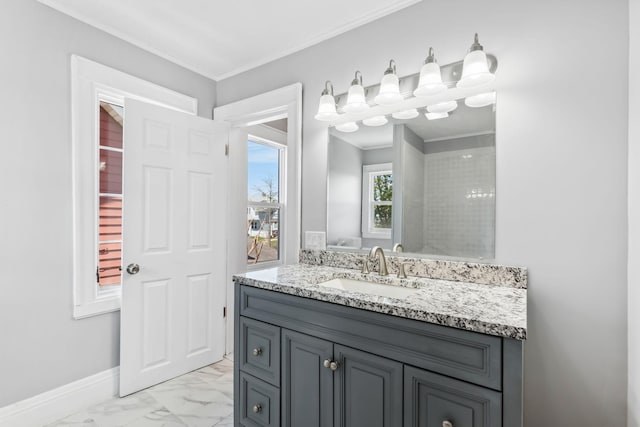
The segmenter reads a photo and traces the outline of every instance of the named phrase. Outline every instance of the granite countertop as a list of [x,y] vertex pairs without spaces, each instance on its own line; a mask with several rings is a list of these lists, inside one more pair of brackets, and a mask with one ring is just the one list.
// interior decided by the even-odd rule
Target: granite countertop
[[[522,340],[526,339],[527,311],[526,289],[503,286],[414,277],[398,279],[391,275],[383,277],[376,273],[362,274],[356,270],[318,265],[296,264],[250,272],[240,275],[234,275],[234,281],[240,284],[386,314],[492,335]],[[322,287],[317,284],[335,278],[346,278],[416,288],[417,292],[409,297],[400,299],[378,296],[372,294]]]

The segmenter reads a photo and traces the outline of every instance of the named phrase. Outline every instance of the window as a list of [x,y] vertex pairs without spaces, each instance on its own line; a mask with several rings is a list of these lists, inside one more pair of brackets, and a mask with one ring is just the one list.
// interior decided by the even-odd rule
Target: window
[[98,286],[112,286],[121,284],[122,273],[122,210],[123,198],[122,194],[123,186],[122,177],[123,155],[123,126],[124,110],[122,106],[100,101],[99,106],[99,138],[98,145],[100,158],[99,162],[98,219],[98,246],[97,275]]
[[363,174],[362,233],[364,238],[380,238],[391,239],[392,217],[393,185],[392,165],[389,163],[375,165],[367,165],[363,166]]
[[123,244],[122,228],[123,218],[123,124],[125,99],[130,98],[193,114],[197,112],[197,100],[75,55],[71,59],[72,85],[72,141],[73,163],[73,230],[74,234],[73,291],[74,307],[73,316],[77,319],[120,309]]
[[281,236],[283,204],[281,202],[283,195],[281,183],[282,179],[285,147],[276,143],[251,135],[248,144],[248,194],[247,217],[247,265],[270,263],[278,263],[281,259]]

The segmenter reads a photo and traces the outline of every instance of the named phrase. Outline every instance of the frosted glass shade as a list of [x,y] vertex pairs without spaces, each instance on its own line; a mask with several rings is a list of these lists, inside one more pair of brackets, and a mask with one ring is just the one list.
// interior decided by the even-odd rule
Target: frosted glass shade
[[366,101],[364,89],[361,84],[351,85],[348,92],[347,101],[344,107],[343,106],[343,111],[349,113],[354,113],[366,111],[369,107]]
[[418,116],[419,112],[415,109],[408,109],[410,110],[406,110],[392,113],[392,117],[395,119],[403,120],[407,120],[412,119]]
[[429,112],[425,113],[425,115],[428,120],[434,120],[439,119],[446,118],[450,115],[447,113],[430,113]]
[[427,111],[430,113],[448,113],[456,109],[458,105],[456,100],[452,100],[454,101],[448,101],[428,106],[427,107]]
[[379,105],[387,106],[389,105],[393,105],[400,102],[404,99],[399,90],[399,80],[396,74],[390,73],[384,75],[380,85],[380,89],[378,94],[375,98],[375,102]]
[[419,84],[412,94],[417,97],[424,97],[437,94],[445,90],[446,86],[442,81],[441,73],[439,65],[435,62],[431,62],[423,65],[420,72]]
[[488,83],[494,80],[495,75],[491,73],[488,66],[486,54],[481,50],[474,50],[466,55],[464,59],[462,76],[460,80],[457,84],[457,87],[464,88],[468,88],[477,86]]
[[380,115],[378,116],[374,116],[363,120],[362,122],[364,125],[373,127],[380,126],[387,124],[388,122],[387,118],[384,116]]
[[487,106],[496,103],[496,92],[494,91],[492,92],[488,92],[475,95],[465,98],[465,105],[475,108]]
[[315,119],[321,121],[330,121],[334,120],[338,118],[338,116],[335,105],[335,100],[333,96],[329,94],[321,96],[320,100],[317,114],[315,115]]
[[349,122],[338,125],[335,126],[336,130],[343,132],[354,132],[358,130],[359,126],[354,122]]

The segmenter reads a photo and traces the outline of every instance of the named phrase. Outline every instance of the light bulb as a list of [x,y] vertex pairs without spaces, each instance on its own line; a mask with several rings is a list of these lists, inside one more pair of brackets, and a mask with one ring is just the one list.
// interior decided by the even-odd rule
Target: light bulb
[[375,98],[376,103],[384,106],[393,105],[400,102],[404,99],[399,90],[399,80],[396,71],[395,61],[391,59],[389,67],[386,70],[380,84],[379,94]]
[[496,103],[496,91],[491,91],[493,92],[488,92],[470,96],[465,99],[465,104],[466,106],[475,108],[487,106]]
[[362,84],[362,76],[360,71],[356,71],[355,78],[352,82],[348,92],[347,101],[343,109],[344,112],[351,113],[363,112],[370,108],[368,104],[367,104],[363,85]]
[[448,113],[456,109],[458,105],[456,100],[452,100],[454,101],[447,101],[432,105],[428,106],[427,107],[427,111],[430,113]]
[[428,120],[434,120],[439,119],[446,118],[450,115],[447,113],[430,113],[429,112],[425,113],[425,115]]
[[429,48],[429,54],[422,67],[420,73],[419,83],[413,94],[417,97],[423,97],[435,95],[445,90],[446,86],[442,81],[441,72],[440,68],[435,59],[433,51],[433,48]]
[[478,43],[478,34],[476,33],[474,38],[474,42],[471,47],[469,52],[465,57],[463,63],[463,70],[461,80],[457,83],[457,87],[464,88],[474,87],[488,83],[494,80],[495,76],[494,74],[490,72],[486,55],[483,50],[483,46]]
[[406,110],[392,113],[392,117],[395,119],[402,120],[407,120],[412,119],[418,116],[419,112],[415,109],[408,109],[410,110]]
[[336,130],[340,131],[341,132],[348,132],[346,133],[358,131],[359,127],[355,122],[348,122],[346,123],[340,124],[335,126]]
[[331,121],[337,119],[339,115],[336,110],[335,101],[333,94],[333,86],[329,80],[325,84],[325,88],[322,92],[321,97],[319,102],[318,111],[316,115],[315,114],[315,119],[321,121]]
[[364,125],[373,127],[382,126],[388,123],[388,121],[386,117],[382,115],[378,115],[380,116],[374,116],[363,120],[362,122]]

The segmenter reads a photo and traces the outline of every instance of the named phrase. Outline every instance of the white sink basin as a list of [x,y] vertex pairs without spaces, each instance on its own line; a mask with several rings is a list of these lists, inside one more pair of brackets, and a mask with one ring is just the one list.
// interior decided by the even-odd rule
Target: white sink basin
[[393,298],[403,299],[415,294],[419,290],[417,289],[393,285],[389,285],[343,278],[337,278],[325,282],[319,283],[319,286],[324,287],[349,291],[353,291],[361,293]]

